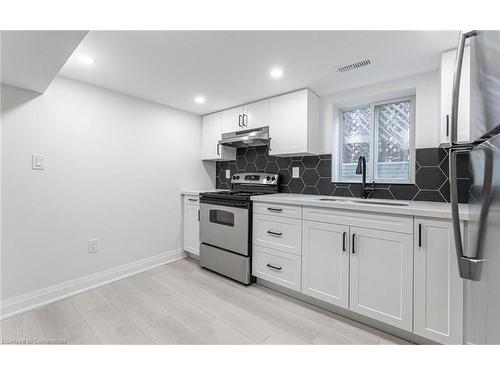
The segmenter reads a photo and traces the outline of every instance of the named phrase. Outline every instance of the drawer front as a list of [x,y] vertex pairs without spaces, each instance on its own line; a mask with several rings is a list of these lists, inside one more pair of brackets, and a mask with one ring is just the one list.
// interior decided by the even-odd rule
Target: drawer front
[[253,214],[253,244],[297,255],[301,255],[301,220],[299,219],[283,217],[277,217],[259,214]]
[[367,212],[360,213],[351,211],[326,208],[312,207],[303,207],[303,216],[304,220],[308,220],[322,222],[361,227],[363,228],[376,229],[395,232],[413,234],[413,217],[409,216],[385,214],[378,214]]
[[302,207],[300,206],[288,205],[268,203],[253,203],[253,209],[254,213],[258,214],[262,214],[280,217],[298,218],[300,219],[302,215]]
[[199,195],[184,195],[183,202],[185,204],[191,204],[198,205],[199,203]]
[[252,265],[252,274],[257,277],[300,292],[301,278],[301,257],[265,248],[258,246],[254,246],[253,250]]

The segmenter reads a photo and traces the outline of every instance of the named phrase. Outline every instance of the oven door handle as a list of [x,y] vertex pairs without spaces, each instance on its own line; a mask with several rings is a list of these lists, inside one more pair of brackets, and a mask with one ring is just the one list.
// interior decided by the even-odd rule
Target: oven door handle
[[245,201],[237,202],[229,200],[222,200],[224,199],[218,200],[211,198],[201,197],[199,201],[201,205],[202,204],[211,208],[220,207],[227,207],[237,209],[244,209],[248,210],[249,206],[249,202],[243,202]]

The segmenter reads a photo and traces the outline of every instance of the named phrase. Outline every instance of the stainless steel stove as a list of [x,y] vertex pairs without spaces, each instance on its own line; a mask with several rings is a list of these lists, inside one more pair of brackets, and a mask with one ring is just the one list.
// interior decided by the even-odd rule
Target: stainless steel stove
[[231,191],[225,191],[200,193],[200,265],[221,274],[248,285],[252,282],[251,271],[252,237],[252,207],[251,196],[276,193],[278,189],[278,179],[279,175],[266,173],[240,173],[233,175],[231,181]]

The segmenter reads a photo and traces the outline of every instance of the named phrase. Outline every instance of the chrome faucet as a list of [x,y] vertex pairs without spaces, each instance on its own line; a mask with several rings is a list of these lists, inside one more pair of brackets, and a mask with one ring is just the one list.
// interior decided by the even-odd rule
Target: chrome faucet
[[358,175],[360,174],[362,175],[362,179],[360,197],[364,199],[368,198],[369,194],[375,190],[375,184],[373,180],[372,184],[372,187],[366,187],[366,160],[364,156],[360,156],[358,160],[357,168],[355,173]]

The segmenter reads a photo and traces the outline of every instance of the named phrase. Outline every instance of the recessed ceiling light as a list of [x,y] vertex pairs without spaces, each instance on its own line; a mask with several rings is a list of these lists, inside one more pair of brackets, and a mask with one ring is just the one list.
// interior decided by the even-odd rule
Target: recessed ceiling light
[[89,56],[81,55],[80,57],[79,55],[79,60],[82,64],[92,66],[90,65],[95,65],[96,62],[95,59]]
[[203,104],[205,102],[205,98],[202,96],[196,96],[194,99],[195,102],[199,104]]
[[282,77],[283,75],[283,70],[281,68],[277,67],[276,67],[272,69],[271,69],[270,73],[270,77],[274,79],[278,79]]

